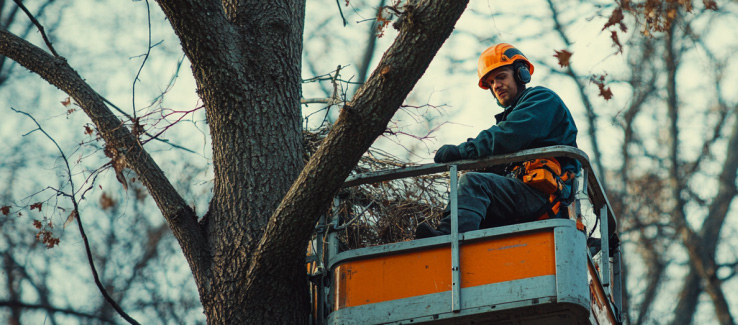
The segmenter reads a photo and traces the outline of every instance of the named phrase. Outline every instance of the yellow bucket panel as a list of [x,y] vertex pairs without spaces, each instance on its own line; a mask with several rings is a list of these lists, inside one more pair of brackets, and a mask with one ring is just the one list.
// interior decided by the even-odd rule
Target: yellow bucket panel
[[[449,246],[432,248],[390,255],[369,256],[365,259],[346,262],[341,264],[334,269],[334,277],[335,309],[338,309],[447,291],[451,291],[451,251]],[[463,288],[546,275],[555,275],[555,249],[553,232],[549,230],[544,232],[529,233],[501,238],[495,238],[462,244],[460,254],[461,286]]]

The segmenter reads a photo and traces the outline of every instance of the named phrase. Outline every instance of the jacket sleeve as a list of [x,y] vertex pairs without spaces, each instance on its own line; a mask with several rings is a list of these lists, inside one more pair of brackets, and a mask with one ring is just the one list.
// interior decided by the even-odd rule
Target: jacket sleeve
[[545,88],[535,87],[526,92],[509,114],[505,120],[480,133],[477,137],[459,145],[459,150],[464,159],[473,159],[523,150],[540,146],[537,144],[544,141],[562,117],[563,102],[554,92]]

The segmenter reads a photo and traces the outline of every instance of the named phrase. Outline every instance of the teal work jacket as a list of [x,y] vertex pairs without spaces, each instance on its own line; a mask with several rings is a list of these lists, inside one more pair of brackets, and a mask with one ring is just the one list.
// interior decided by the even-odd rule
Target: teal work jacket
[[[481,132],[475,138],[471,138],[458,146],[462,159],[473,159],[514,152],[522,150],[557,145],[564,145],[577,147],[576,139],[578,130],[569,109],[555,92],[547,88],[538,86],[525,89],[519,97],[501,113],[495,115],[497,124]],[[563,169],[578,173],[580,165],[576,160],[560,159]]]

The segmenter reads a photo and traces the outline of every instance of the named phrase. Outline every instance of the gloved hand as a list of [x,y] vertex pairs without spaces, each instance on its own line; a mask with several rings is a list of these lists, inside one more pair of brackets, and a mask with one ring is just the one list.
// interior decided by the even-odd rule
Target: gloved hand
[[459,149],[456,145],[449,145],[447,144],[438,149],[434,157],[434,162],[439,163],[443,163],[450,162],[462,159],[461,153]]

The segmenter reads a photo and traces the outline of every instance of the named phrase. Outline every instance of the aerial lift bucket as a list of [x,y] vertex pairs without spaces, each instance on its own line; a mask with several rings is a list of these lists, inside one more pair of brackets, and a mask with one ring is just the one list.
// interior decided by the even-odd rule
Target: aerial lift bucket
[[549,156],[567,156],[581,161],[585,171],[579,177],[583,192],[587,193],[597,217],[602,240],[598,249],[609,254],[600,254],[600,264],[590,255],[585,232],[579,221],[578,205],[571,206],[571,219],[552,219],[460,233],[454,231],[449,235],[338,252],[337,238],[330,233],[330,224],[319,226],[319,238],[327,238],[325,243],[317,243],[307,271],[312,274],[313,324],[409,324],[422,323],[447,324],[620,324],[620,250],[608,246],[611,239],[617,239],[615,219],[603,191],[593,174],[586,174],[591,167],[584,153],[574,148],[557,146],[532,150],[478,161],[447,165],[433,164],[389,172],[353,177],[346,182],[348,186],[450,170],[452,229],[456,230],[456,168],[472,169],[489,165]]

